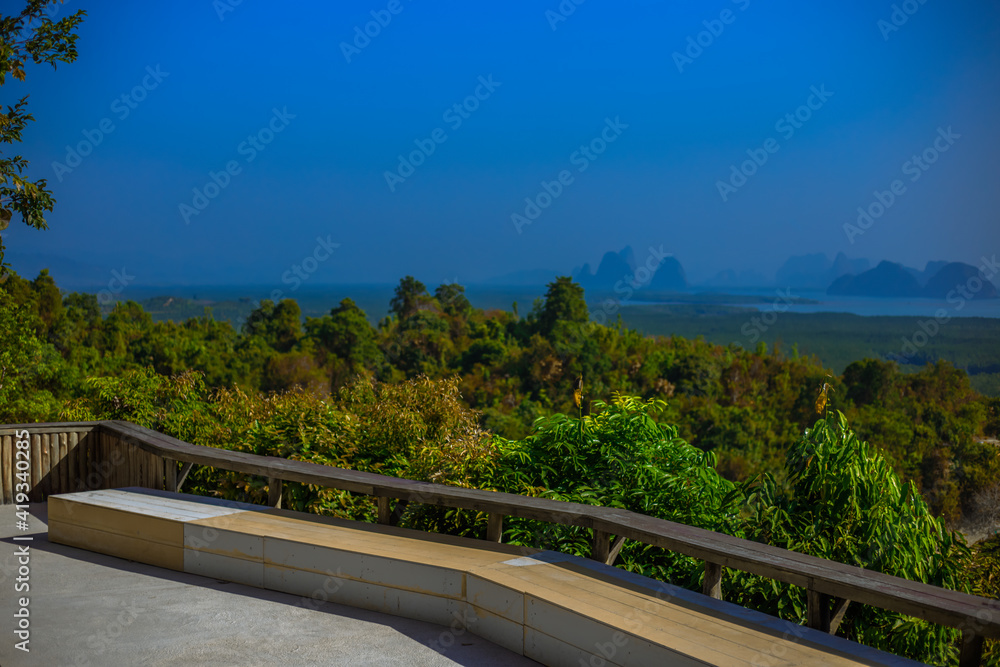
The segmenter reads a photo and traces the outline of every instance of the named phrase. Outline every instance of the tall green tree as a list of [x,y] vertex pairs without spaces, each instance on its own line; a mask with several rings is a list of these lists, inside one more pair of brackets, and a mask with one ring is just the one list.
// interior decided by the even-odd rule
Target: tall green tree
[[427,288],[424,284],[412,276],[408,275],[401,280],[390,303],[390,310],[401,320],[411,316],[416,313],[421,303],[428,298]]
[[[61,3],[50,0],[29,0],[19,14],[0,17],[0,86],[6,85],[8,74],[22,83],[26,78],[25,66],[29,60],[36,64],[47,63],[56,68],[57,62],[72,63],[77,57],[75,30],[83,20],[86,12],[81,10],[56,22],[51,20],[52,10]],[[32,181],[23,176],[29,164],[24,157],[4,151],[0,156],[0,232],[6,229],[14,215],[20,215],[23,222],[31,227],[44,230],[47,226],[44,213],[52,210],[55,202],[44,178]],[[22,141],[22,134],[28,123],[35,120],[27,110],[27,94],[13,105],[0,110],[0,143],[13,145]],[[0,235],[0,279],[5,275],[4,244]]]
[[252,337],[259,337],[277,352],[289,352],[302,336],[301,325],[302,314],[298,303],[291,299],[284,299],[276,304],[269,299],[261,300],[259,307],[249,315],[244,328],[246,333]]
[[383,355],[377,344],[375,331],[370,324],[364,311],[350,298],[344,298],[337,307],[331,310],[330,315],[320,318],[308,318],[306,324],[307,336],[317,342],[320,347],[330,352],[334,358],[329,364],[331,377],[331,390],[336,390],[350,378],[367,370],[373,370],[382,363]]
[[468,315],[472,310],[472,306],[465,294],[465,287],[456,283],[440,284],[435,291],[435,296],[443,312],[451,316]]
[[569,277],[560,275],[554,282],[548,284],[548,290],[544,301],[537,315],[538,329],[544,336],[552,332],[557,322],[561,321],[580,324],[586,323],[589,319],[589,314],[585,300],[583,288]]

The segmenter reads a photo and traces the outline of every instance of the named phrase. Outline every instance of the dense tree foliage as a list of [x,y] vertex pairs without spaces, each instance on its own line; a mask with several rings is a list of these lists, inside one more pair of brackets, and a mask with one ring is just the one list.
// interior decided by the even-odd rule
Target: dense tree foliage
[[[802,434],[786,454],[781,471],[790,484],[782,489],[769,474],[736,484],[723,478],[714,467],[714,456],[683,441],[676,427],[657,419],[667,406],[661,401],[618,395],[608,404],[595,400],[592,414],[579,418],[556,414],[539,420],[528,437],[514,441],[495,436],[479,427],[479,414],[463,405],[457,380],[418,378],[388,385],[361,376],[326,398],[302,389],[277,393],[207,388],[197,372],[167,378],[147,369],[87,381],[85,393],[65,408],[65,419],[124,418],[195,443],[434,482],[622,508],[948,588],[992,596],[1000,592],[1000,552],[995,539],[970,550],[960,536],[945,529],[942,519],[933,517],[914,485],[902,482],[882,454],[854,434],[842,412],[830,412]],[[953,664],[957,658],[958,631],[862,605],[850,604],[839,632],[842,636],[934,664]],[[807,613],[804,590],[754,575],[726,569],[722,596],[726,599],[803,624]],[[617,566],[693,589],[701,586],[702,562],[641,543],[625,542]],[[288,482],[284,498],[289,508],[372,522],[376,513],[372,498]],[[505,522],[504,542],[588,555],[591,535],[586,529],[511,518]],[[474,512],[410,504],[400,518],[403,526],[483,538],[487,516]],[[267,497],[266,479],[208,469],[195,469],[187,490],[263,504]],[[998,663],[993,646],[987,664]]]
[[362,310],[348,298],[323,317],[305,319],[294,301],[262,301],[239,331],[207,314],[181,322],[156,322],[134,302],[119,303],[103,318],[93,295],[61,294],[46,271],[32,281],[13,275],[0,286],[0,326],[6,334],[0,344],[0,421],[55,419],[62,403],[81,394],[85,378],[147,368],[166,376],[199,370],[209,388],[275,391],[300,387],[321,397],[334,394],[357,376],[391,384],[418,377],[457,378],[464,404],[480,412],[482,427],[512,440],[527,436],[535,419],[556,413],[576,414],[572,393],[582,375],[588,398],[607,401],[616,393],[671,402],[660,417],[677,426],[679,437],[716,457],[720,474],[738,483],[768,471],[783,486],[783,456],[815,418],[815,398],[826,382],[831,409],[842,410],[859,434],[886,455],[896,473],[915,483],[934,511],[956,526],[979,511],[980,499],[998,488],[1000,468],[992,438],[1000,431],[1000,400],[975,393],[965,373],[939,361],[918,373],[902,374],[894,362],[866,359],[853,363],[838,378],[812,358],[788,357],[762,345],[754,352],[687,339],[644,336],[617,323],[606,326],[589,320],[581,288],[565,277],[556,280],[528,317],[472,308],[459,285],[444,284],[431,293],[411,276],[401,280],[393,301],[393,313],[374,328]]
[[[400,282],[390,315],[375,327],[349,298],[322,317],[305,319],[294,301],[260,302],[240,331],[206,314],[183,322],[156,322],[135,302],[119,303],[103,317],[94,295],[62,294],[45,272],[32,281],[12,275],[0,288],[0,421],[123,418],[195,442],[418,479],[624,508],[957,589],[997,596],[997,550],[984,545],[971,549],[946,529],[977,522],[995,531],[1000,507],[1000,466],[994,441],[1000,425],[1000,401],[974,392],[966,374],[943,361],[906,375],[893,363],[865,358],[836,377],[812,358],[788,357],[762,345],[754,352],[687,339],[644,336],[617,323],[608,326],[589,320],[581,289],[566,278],[557,280],[528,316],[472,308],[459,285],[443,284],[432,292],[411,277]],[[842,625],[842,634],[903,654],[944,665],[954,658],[954,631],[852,604]],[[728,572],[724,597],[789,619],[804,620],[804,591],[748,575]],[[619,556],[618,566],[694,588],[702,575],[698,561],[629,542]],[[289,483],[285,502],[297,509],[371,521],[375,512],[371,498]],[[512,519],[506,523],[504,541],[588,554],[589,531]],[[483,537],[485,515],[417,505],[406,508],[403,526]],[[190,479],[194,491],[264,502],[267,480],[199,468]],[[578,409],[573,394],[582,376],[586,400]],[[816,403],[823,386],[828,405]]]

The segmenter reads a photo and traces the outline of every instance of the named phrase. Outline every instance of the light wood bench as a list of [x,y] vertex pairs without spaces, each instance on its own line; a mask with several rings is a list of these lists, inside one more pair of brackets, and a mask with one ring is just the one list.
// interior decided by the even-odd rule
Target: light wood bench
[[763,614],[589,560],[558,553],[392,527],[324,517],[202,497],[140,488],[126,488],[56,495],[49,498],[49,541],[180,571],[300,595],[306,605],[318,599],[445,625],[438,648],[445,651],[467,631],[547,665],[854,665],[912,665],[916,663]]

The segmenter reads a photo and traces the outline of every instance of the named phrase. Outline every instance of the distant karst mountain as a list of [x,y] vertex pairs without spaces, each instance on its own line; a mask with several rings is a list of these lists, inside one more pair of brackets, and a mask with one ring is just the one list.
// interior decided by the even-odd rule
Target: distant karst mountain
[[996,286],[982,275],[979,269],[970,265],[958,262],[951,262],[941,267],[930,277],[924,288],[924,295],[931,298],[948,299],[949,295],[959,291],[964,287],[966,293],[972,296],[962,298],[981,299],[998,299],[998,291]]
[[882,260],[875,268],[856,275],[845,275],[838,278],[828,287],[827,294],[836,295],[868,296],[875,297],[911,297],[920,296],[922,289],[916,278],[900,264]]
[[629,260],[633,255],[630,246],[617,253],[609,251],[604,254],[596,272],[592,273],[589,263],[584,265],[576,277],[577,281],[588,291],[612,291],[618,282],[631,277],[635,271]]
[[649,282],[647,289],[651,291],[666,292],[682,291],[687,289],[689,285],[683,268],[679,261],[673,257],[665,257]]
[[913,275],[922,286],[926,286],[929,280],[935,276],[943,267],[950,263],[946,261],[928,261],[923,271],[907,267],[907,271]]
[[673,292],[686,290],[689,286],[684,269],[678,260],[671,256],[659,258],[652,254],[643,264],[637,265],[631,247],[627,246],[619,252],[608,252],[604,254],[596,272],[593,272],[589,264],[585,264],[574,276],[575,280],[588,291],[599,292],[622,291],[626,285],[631,289],[661,292]]
[[920,272],[897,263],[882,261],[876,268],[854,275],[844,275],[834,281],[826,291],[831,295],[842,295],[897,298],[902,297],[920,297],[940,299],[947,299],[964,289],[963,298],[980,299],[998,299],[998,291],[995,285],[984,277],[976,267],[958,262],[929,262],[924,271]]

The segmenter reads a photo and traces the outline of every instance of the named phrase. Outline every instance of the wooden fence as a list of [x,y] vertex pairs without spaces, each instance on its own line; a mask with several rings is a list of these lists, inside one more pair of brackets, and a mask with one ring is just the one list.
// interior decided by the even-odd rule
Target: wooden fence
[[[280,507],[283,480],[354,492],[376,497],[379,523],[396,524],[408,502],[480,511],[489,514],[487,539],[501,542],[504,517],[516,517],[587,528],[593,532],[592,558],[612,565],[625,540],[633,540],[690,556],[704,561],[704,594],[720,599],[723,567],[760,575],[807,589],[809,627],[833,634],[850,603],[867,604],[962,630],[961,667],[980,665],[984,637],[1000,638],[1000,601],[965,594],[681,524],[618,509],[414,481],[304,462],[195,445],[123,421],[102,422],[0,426],[0,483],[5,504],[17,501],[18,473],[30,473],[29,501],[38,503],[51,494],[131,486],[179,491],[192,465],[203,465],[268,478],[269,505]],[[29,470],[18,469],[17,442],[30,442]]]

